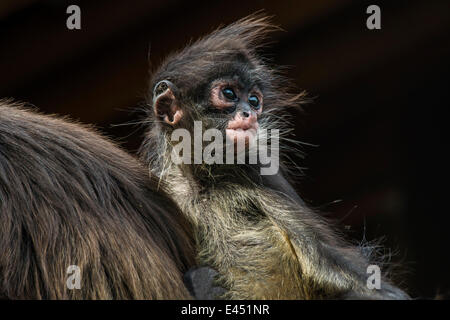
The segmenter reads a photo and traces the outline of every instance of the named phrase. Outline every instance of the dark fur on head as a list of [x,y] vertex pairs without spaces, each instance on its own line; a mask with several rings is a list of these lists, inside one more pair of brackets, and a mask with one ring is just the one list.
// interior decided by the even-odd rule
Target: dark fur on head
[[[149,117],[154,120],[141,150],[142,159],[149,164],[155,175],[168,182],[173,197],[194,226],[199,253],[198,258],[199,263],[211,266],[219,272],[218,283],[227,289],[226,298],[241,299],[284,299],[351,298],[384,299],[406,299],[407,295],[384,279],[380,290],[372,290],[367,287],[367,268],[370,263],[357,248],[346,244],[320,215],[306,207],[292,188],[281,175],[262,177],[253,167],[245,165],[201,165],[175,164],[170,161],[171,142],[170,134],[174,128],[186,128],[192,132],[192,120],[202,120],[206,127],[214,127],[223,131],[231,115],[223,115],[212,108],[213,100],[208,98],[214,81],[223,77],[237,77],[244,85],[256,83],[264,97],[264,107],[258,117],[260,127],[267,129],[280,129],[287,128],[284,120],[286,107],[298,106],[302,99],[302,94],[294,95],[287,92],[288,86],[283,78],[262,59],[257,56],[257,50],[268,32],[276,29],[265,16],[254,15],[216,31],[168,58],[154,74],[150,90],[152,94],[160,81],[170,81],[171,88],[164,87],[163,93],[157,90],[149,103],[154,109],[149,110]],[[154,117],[160,107],[166,112],[182,109],[177,122],[168,118]],[[162,94],[166,100],[160,101]]]
[[[246,78],[250,78],[259,85],[264,94],[264,99],[267,111],[289,107],[298,107],[304,94],[289,94],[289,84],[283,76],[258,54],[258,50],[264,46],[264,40],[269,33],[279,29],[270,22],[268,17],[257,14],[238,21],[226,27],[218,30],[188,46],[184,49],[168,56],[158,69],[152,75],[149,92],[153,95],[153,88],[160,80],[170,80],[178,87],[177,97],[181,104],[186,106],[203,102],[208,92],[208,87],[213,80],[222,76],[234,73]],[[152,101],[152,95],[148,101]]]
[[[160,155],[164,153],[170,157],[171,147],[165,143],[173,129],[181,127],[191,129],[193,121],[201,120],[205,126],[216,127],[224,131],[228,121],[221,116],[208,114],[209,104],[208,98],[211,82],[223,76],[234,74],[244,81],[256,83],[261,90],[264,97],[264,110],[259,119],[261,129],[280,129],[280,136],[282,140],[288,137],[292,131],[290,124],[290,116],[285,110],[291,108],[300,109],[301,104],[308,102],[305,92],[294,94],[290,93],[291,85],[281,72],[270,66],[269,61],[261,57],[258,51],[265,46],[264,41],[269,33],[280,29],[270,22],[270,18],[262,14],[255,14],[238,21],[224,28],[220,28],[209,35],[189,45],[184,49],[169,55],[157,70],[152,73],[147,104],[151,106],[155,97],[155,87],[160,81],[168,80],[174,84],[174,94],[180,107],[184,112],[184,116],[179,125],[169,126],[165,124],[156,117],[153,109],[148,109],[148,117],[154,124],[142,146],[140,152],[146,160],[152,162],[155,170],[162,170],[164,165],[161,161]],[[209,177],[210,166],[192,166],[196,173],[201,175],[201,171],[206,171]],[[283,165],[283,170],[287,170],[289,166]],[[212,118],[216,123],[210,124]],[[280,148],[286,146],[282,143]]]
[[[182,283],[182,273],[193,264],[193,253],[188,225],[176,205],[165,194],[163,185],[150,178],[137,160],[97,133],[92,128],[54,117],[41,115],[26,109],[21,105],[0,100],[0,297],[11,299],[179,299],[191,297]],[[69,290],[66,285],[67,277],[66,270],[72,264],[81,268],[81,289]]]

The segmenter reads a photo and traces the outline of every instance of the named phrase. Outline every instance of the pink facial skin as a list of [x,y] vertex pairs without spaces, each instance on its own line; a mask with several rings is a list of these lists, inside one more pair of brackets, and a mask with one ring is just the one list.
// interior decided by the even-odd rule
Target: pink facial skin
[[226,129],[226,134],[229,141],[234,141],[235,145],[240,141],[244,140],[247,147],[249,142],[256,137],[259,126],[258,121],[258,116],[262,111],[262,105],[263,99],[262,94],[259,89],[255,87],[249,91],[248,95],[245,93],[240,91],[236,83],[225,81],[219,81],[211,88],[211,102],[217,109],[224,109],[233,107],[236,102],[230,101],[223,96],[222,90],[227,87],[231,87],[240,99],[247,99],[251,95],[256,95],[260,102],[260,108],[257,110],[251,109],[249,117],[245,117],[240,113],[238,113],[230,120]]
[[226,130],[226,134],[228,139],[236,144],[238,143],[238,141],[244,140],[246,146],[248,145],[250,140],[252,140],[256,138],[258,127],[259,129],[259,124],[258,124],[256,112],[252,111],[250,117],[245,118],[238,114],[232,119],[234,120],[229,121],[228,126]]
[[234,102],[230,101],[227,101],[225,97],[223,96],[222,91],[225,87],[231,86],[226,83],[222,83],[215,85],[211,90],[211,102],[216,108],[221,109],[223,109],[234,106]]

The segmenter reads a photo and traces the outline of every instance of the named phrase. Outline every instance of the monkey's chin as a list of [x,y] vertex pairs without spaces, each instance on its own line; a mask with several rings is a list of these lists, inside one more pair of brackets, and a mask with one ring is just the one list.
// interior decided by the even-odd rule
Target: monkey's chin
[[226,132],[227,140],[235,145],[235,153],[237,150],[238,152],[240,147],[245,147],[247,148],[248,146],[253,144],[256,140],[257,133],[257,129],[255,128],[243,129],[239,128],[237,129],[226,129]]

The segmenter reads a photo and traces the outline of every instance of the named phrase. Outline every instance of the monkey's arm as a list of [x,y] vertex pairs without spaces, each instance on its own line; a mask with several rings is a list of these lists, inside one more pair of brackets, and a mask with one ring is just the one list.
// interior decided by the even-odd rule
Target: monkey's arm
[[261,175],[261,181],[264,186],[280,193],[288,197],[302,206],[306,206],[304,202],[284,176],[282,168],[281,167],[277,174],[273,175]]
[[[367,280],[370,275],[367,271],[367,267],[371,264],[362,254],[359,249],[348,245],[340,239],[320,216],[304,206],[277,193],[270,196],[260,197],[261,208],[270,219],[279,229],[291,248],[293,259],[297,260],[301,268],[301,276],[307,286],[318,292],[327,292],[326,298],[367,299],[409,299],[408,295],[385,280],[381,278],[381,289],[368,289]],[[270,202],[265,200],[270,198]]]

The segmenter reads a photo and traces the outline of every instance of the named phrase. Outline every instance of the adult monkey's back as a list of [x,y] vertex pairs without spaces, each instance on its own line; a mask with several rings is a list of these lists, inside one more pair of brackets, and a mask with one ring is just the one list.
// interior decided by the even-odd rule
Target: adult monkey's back
[[[16,299],[178,299],[190,297],[182,281],[182,273],[191,265],[192,255],[188,228],[176,205],[163,193],[163,186],[148,178],[148,174],[136,160],[90,128],[64,120],[38,114],[27,110],[20,105],[0,102],[0,298]],[[81,273],[81,289],[71,289],[67,287],[67,268],[71,265],[79,266]]]

